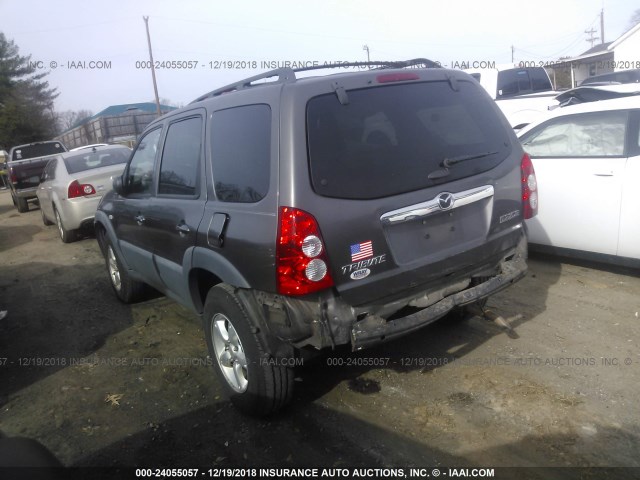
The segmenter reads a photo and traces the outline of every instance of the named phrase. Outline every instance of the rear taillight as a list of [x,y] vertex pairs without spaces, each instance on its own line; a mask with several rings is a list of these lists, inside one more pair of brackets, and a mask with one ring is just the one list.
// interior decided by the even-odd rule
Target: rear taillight
[[537,214],[538,208],[538,193],[536,176],[533,165],[529,156],[525,153],[521,161],[521,186],[524,218],[527,219],[531,218]]
[[81,184],[76,180],[69,185],[68,190],[68,198],[70,199],[95,194],[96,192],[94,188],[91,184]]
[[18,179],[16,174],[13,170],[13,168],[10,168],[9,174],[11,183],[15,185],[16,184],[18,183]]
[[328,268],[327,259],[323,242],[317,222],[313,216],[304,211],[288,207],[281,207],[280,212],[278,237],[276,253],[277,285],[278,293],[285,295],[303,295],[331,287],[334,283]]

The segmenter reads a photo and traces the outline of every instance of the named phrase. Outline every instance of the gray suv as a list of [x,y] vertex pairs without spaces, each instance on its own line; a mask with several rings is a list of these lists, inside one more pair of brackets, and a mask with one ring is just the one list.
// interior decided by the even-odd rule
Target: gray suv
[[[291,399],[293,384],[292,364],[308,352],[349,344],[355,351],[404,335],[439,319],[454,308],[478,302],[525,276],[527,248],[524,221],[537,213],[537,191],[533,167],[501,112],[478,83],[464,72],[437,68],[428,60],[372,65],[376,68],[303,78],[295,70],[279,69],[218,89],[153,122],[144,132],[122,176],[114,179],[114,191],[103,197],[94,222],[114,291],[124,303],[136,300],[147,283],[200,315],[215,369],[234,404],[245,412],[262,416],[276,411]],[[415,68],[417,62],[432,68]]]

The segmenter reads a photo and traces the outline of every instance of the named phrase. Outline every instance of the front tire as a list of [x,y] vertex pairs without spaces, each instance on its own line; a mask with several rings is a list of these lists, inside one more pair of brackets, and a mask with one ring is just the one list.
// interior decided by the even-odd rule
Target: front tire
[[59,234],[61,239],[63,243],[70,243],[77,239],[77,230],[68,230],[65,228],[59,213],[55,207],[54,209],[54,213]]
[[225,391],[233,404],[244,413],[255,416],[264,416],[272,414],[289,403],[292,397],[294,381],[292,368],[279,365],[275,359],[269,357],[265,342],[259,327],[250,319],[241,301],[230,285],[221,284],[211,288],[207,296],[204,308],[204,327],[207,344],[217,374]]
[[116,295],[120,301],[126,304],[132,303],[138,300],[143,296],[146,286],[143,282],[136,281],[131,278],[116,253],[109,239],[103,234],[102,240],[104,247],[104,253],[107,270],[109,274],[110,283]]

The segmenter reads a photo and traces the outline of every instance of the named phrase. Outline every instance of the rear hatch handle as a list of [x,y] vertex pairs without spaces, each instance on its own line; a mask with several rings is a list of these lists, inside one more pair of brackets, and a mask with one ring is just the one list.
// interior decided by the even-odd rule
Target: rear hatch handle
[[494,195],[494,189],[492,185],[488,185],[465,191],[456,193],[443,192],[439,194],[431,200],[385,213],[380,218],[381,223],[389,225],[396,224],[427,216],[436,212],[454,209],[476,202]]

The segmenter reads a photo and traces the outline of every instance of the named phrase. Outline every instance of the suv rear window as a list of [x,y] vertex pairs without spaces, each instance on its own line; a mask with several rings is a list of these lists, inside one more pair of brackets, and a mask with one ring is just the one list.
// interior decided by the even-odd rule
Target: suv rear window
[[451,165],[445,180],[450,181],[492,169],[509,155],[511,147],[508,131],[499,117],[492,101],[475,81],[458,81],[458,92],[452,89],[448,82],[425,82],[347,91],[349,103],[343,106],[333,93],[312,98],[307,105],[307,123],[308,149],[312,184],[315,192],[323,196],[354,199],[368,199],[384,197],[425,188],[444,181],[428,179],[429,174],[442,168],[444,160],[475,156],[480,157]]

